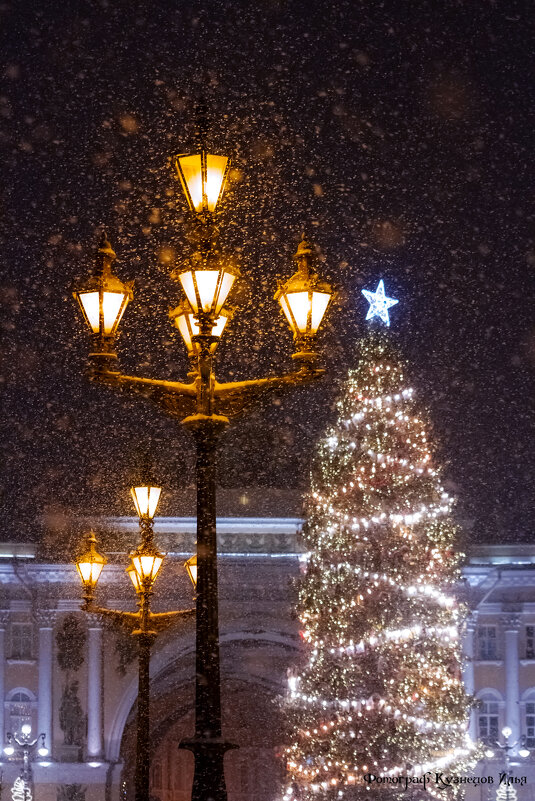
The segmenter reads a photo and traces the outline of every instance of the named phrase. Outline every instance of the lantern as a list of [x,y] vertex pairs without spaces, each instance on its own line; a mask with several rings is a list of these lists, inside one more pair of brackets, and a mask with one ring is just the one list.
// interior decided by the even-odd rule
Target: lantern
[[190,209],[198,214],[209,212],[214,213],[223,192],[231,160],[225,156],[210,154],[203,150],[197,154],[192,155],[184,154],[175,156],[172,161],[182,185],[183,190]]
[[[191,311],[189,304],[183,302],[169,313],[170,318],[181,334],[189,355],[193,355],[198,351],[195,343],[192,338],[200,333],[200,328],[195,316]],[[222,334],[225,327],[232,314],[232,310],[223,308],[212,326],[211,336],[219,338]],[[212,346],[215,350],[217,343],[213,342]]]
[[236,279],[240,274],[239,269],[229,260],[225,259],[215,252],[207,253],[195,252],[184,267],[176,268],[171,277],[179,281],[186,295],[189,304],[196,317],[205,315],[214,318],[218,317]]
[[85,283],[83,288],[76,290],[73,294],[78,301],[85,320],[93,334],[102,337],[113,337],[117,332],[118,326],[128,303],[133,298],[132,283],[124,283],[111,273],[111,264],[117,258],[108,240],[104,236],[98,249],[94,273]]
[[[137,575],[137,579],[140,585],[144,588],[148,585],[150,587],[156,578],[163,562],[165,556],[161,553],[150,543],[144,543],[135,552],[131,554],[131,564]],[[129,573],[135,587],[136,585],[132,575]]]
[[295,340],[304,345],[305,350],[310,347],[310,340],[317,332],[332,296],[332,288],[328,283],[321,281],[316,273],[311,272],[311,264],[312,248],[303,236],[302,240],[294,257],[298,265],[298,270],[292,277],[279,287],[275,297],[279,302],[291,328]]
[[94,531],[91,530],[86,539],[86,551],[76,560],[76,566],[83,585],[86,591],[92,592],[96,586],[102,570],[107,561],[105,557],[98,553],[96,546],[96,539]]
[[133,486],[130,490],[137,513],[140,519],[151,520],[153,519],[160,497],[162,491],[160,487],[154,486],[148,484],[143,486]]

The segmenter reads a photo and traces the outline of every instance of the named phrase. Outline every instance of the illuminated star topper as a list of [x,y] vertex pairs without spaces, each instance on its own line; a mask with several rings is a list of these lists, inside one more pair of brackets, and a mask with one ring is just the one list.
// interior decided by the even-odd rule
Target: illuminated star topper
[[400,301],[385,296],[384,283],[381,278],[375,292],[363,289],[362,293],[370,304],[366,318],[368,321],[377,315],[388,327],[390,324],[388,309]]

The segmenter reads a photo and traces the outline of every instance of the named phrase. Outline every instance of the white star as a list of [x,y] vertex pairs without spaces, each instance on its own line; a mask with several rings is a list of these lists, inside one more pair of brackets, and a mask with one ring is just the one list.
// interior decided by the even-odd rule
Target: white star
[[366,320],[371,319],[377,315],[388,327],[390,324],[388,309],[400,301],[385,296],[384,281],[380,279],[376,292],[372,292],[363,288],[362,293],[370,304],[366,318]]

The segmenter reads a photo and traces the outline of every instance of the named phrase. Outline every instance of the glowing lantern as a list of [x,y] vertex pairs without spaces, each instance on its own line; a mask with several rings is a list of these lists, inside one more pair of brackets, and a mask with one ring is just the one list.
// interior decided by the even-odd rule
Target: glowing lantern
[[[157,576],[165,557],[151,543],[144,543],[135,552],[131,554],[131,565],[137,575],[138,584],[144,589],[147,585],[151,586]],[[128,572],[135,586],[137,586],[131,573]]]
[[216,253],[204,254],[197,251],[183,268],[178,268],[172,273],[172,277],[180,282],[185,293],[190,306],[195,316],[204,315],[214,319],[218,317],[236,279],[240,274],[238,268],[229,261],[225,260]]
[[133,298],[132,284],[123,282],[111,273],[111,264],[117,257],[104,235],[98,249],[94,273],[84,285],[83,289],[76,290],[73,294],[78,301],[85,320],[93,334],[102,337],[112,337],[116,334],[118,326],[128,303]]
[[203,150],[199,153],[192,155],[184,154],[175,156],[172,161],[182,185],[183,190],[190,209],[198,214],[215,212],[217,204],[223,193],[230,162],[229,157],[210,154]]
[[303,236],[294,257],[298,265],[298,270],[290,279],[280,286],[274,298],[279,302],[301,351],[293,356],[300,357],[313,354],[310,350],[311,340],[318,330],[333,293],[330,285],[320,280],[316,273],[311,272],[311,264],[312,248]]
[[[174,324],[181,334],[189,355],[193,355],[198,351],[196,344],[192,338],[200,333],[200,328],[195,316],[191,311],[189,304],[183,302],[168,313]],[[231,310],[222,308],[212,327],[211,336],[219,338],[222,334],[225,327],[232,314]],[[218,343],[212,343],[214,347]]]
[[130,490],[137,513],[140,519],[145,519],[152,520],[154,516],[161,494],[161,488],[156,486],[147,485],[141,486],[133,486]]
[[91,530],[86,539],[86,549],[82,555],[76,560],[76,566],[83,585],[87,592],[92,592],[95,588],[103,568],[107,561],[105,557],[98,553],[96,546],[96,540],[95,533]]

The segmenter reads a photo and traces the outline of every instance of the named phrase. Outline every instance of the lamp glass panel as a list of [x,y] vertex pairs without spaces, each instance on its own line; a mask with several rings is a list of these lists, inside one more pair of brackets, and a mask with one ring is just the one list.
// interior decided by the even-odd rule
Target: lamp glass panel
[[315,334],[319,327],[327,307],[330,300],[330,294],[313,291],[312,296],[311,328],[310,333]]
[[39,756],[43,757],[47,756],[49,752],[47,747],[46,746],[42,746],[38,748],[38,752]]
[[232,288],[235,278],[234,274],[227,272],[223,272],[222,279],[220,285],[218,296],[216,299],[215,313],[219,313],[227,298]]
[[307,333],[308,316],[310,307],[310,296],[308,291],[302,291],[300,292],[288,293],[286,297],[298,330],[302,335]]
[[124,293],[117,293],[104,291],[102,301],[104,334],[111,334],[118,325],[126,307],[126,303],[122,304],[125,297]]
[[222,334],[228,320],[228,317],[224,315],[220,315],[216,320],[214,325],[212,329],[212,336],[220,337]]
[[193,273],[189,271],[180,274],[179,279],[182,285],[184,291],[192,309],[196,312],[199,312],[193,277]]
[[140,589],[141,585],[139,576],[135,567],[132,563],[126,570],[127,573],[131,580],[133,585],[136,592]]
[[206,182],[205,191],[207,199],[208,210],[212,212],[215,210],[222,188],[228,161],[228,157],[206,154]]
[[294,322],[290,308],[288,304],[286,295],[281,295],[279,299],[282,309],[288,321],[293,332],[295,328],[295,322]]
[[4,753],[8,756],[12,756],[14,753],[14,746],[10,744],[9,744],[4,747]]
[[192,581],[195,587],[197,583],[197,564],[193,564],[192,566],[191,564],[189,568],[190,572]]
[[216,295],[218,287],[220,271],[216,270],[197,270],[195,274],[200,301],[201,309],[204,312],[210,312],[216,299]]
[[182,173],[180,176],[182,181],[186,184],[186,195],[190,194],[188,198],[196,212],[202,211],[202,173],[201,154],[197,155],[183,156],[178,159]]
[[78,294],[79,301],[86,316],[93,333],[98,334],[100,331],[100,316],[99,291],[92,291],[90,292],[83,292]]
[[196,587],[197,581],[197,556],[195,555],[188,559],[185,563],[185,567],[187,571],[189,577],[194,587]]
[[183,339],[188,352],[192,350],[193,346],[192,339],[192,333],[199,333],[198,332],[198,325],[196,332],[194,331],[192,322],[193,318],[192,314],[184,313],[175,318],[175,323]]
[[131,492],[135,507],[139,517],[144,517],[153,518],[158,504],[161,492],[161,487],[145,486],[131,487]]

